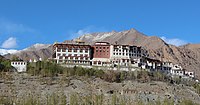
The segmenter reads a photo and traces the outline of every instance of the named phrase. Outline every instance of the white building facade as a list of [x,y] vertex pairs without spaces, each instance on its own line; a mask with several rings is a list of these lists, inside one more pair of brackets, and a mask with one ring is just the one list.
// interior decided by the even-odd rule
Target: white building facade
[[27,70],[27,62],[21,61],[13,61],[12,63],[11,61],[11,66],[13,66],[17,71],[18,72],[26,72]]
[[117,65],[123,66],[127,66],[131,63],[130,60],[130,55],[129,57],[130,53],[130,49],[129,45],[111,45],[111,59],[110,57],[112,64]]
[[54,54],[53,56],[55,57],[53,57],[56,62],[56,63],[71,64],[78,64],[76,65],[80,64],[89,65],[90,63],[91,53],[91,49],[90,45],[88,45],[84,43],[74,42],[70,42],[72,43],[57,43],[53,45]]

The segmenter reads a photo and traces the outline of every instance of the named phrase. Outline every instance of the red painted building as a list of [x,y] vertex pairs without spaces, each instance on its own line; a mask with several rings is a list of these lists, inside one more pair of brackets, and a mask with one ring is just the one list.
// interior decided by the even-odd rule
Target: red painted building
[[110,53],[111,55],[110,51],[111,45],[107,42],[97,42],[92,46],[93,48],[93,65],[106,65],[110,63],[110,55],[111,57]]
[[110,58],[110,44],[107,42],[96,42],[94,46],[93,47],[94,50],[93,55],[94,58]]

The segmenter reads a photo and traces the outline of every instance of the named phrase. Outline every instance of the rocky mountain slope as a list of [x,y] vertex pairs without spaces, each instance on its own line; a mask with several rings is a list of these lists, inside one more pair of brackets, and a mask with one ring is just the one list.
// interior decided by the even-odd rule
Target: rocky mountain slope
[[[151,57],[161,60],[166,61],[172,62],[178,64],[179,64],[189,71],[195,71],[198,76],[200,76],[200,44],[189,44],[182,46],[179,47],[165,43],[161,38],[154,36],[147,36],[141,33],[134,29],[130,29],[130,30],[118,32],[113,31],[111,32],[94,33],[90,34],[85,34],[74,40],[80,39],[90,44],[94,44],[94,42],[101,41],[106,41],[111,43],[114,44],[114,43],[123,44],[133,45],[142,46],[148,50]],[[38,58],[46,59],[52,56],[52,46],[48,45],[43,45],[37,44],[33,46],[24,50],[18,52],[14,55],[20,56],[19,57],[24,60],[33,59],[40,59]],[[5,57],[10,59],[12,55],[6,55]]]
[[12,59],[13,55],[17,56],[21,59],[26,60],[24,61],[29,61],[31,59],[33,60],[34,59],[38,60],[40,58],[45,59],[49,59],[47,58],[51,57],[53,51],[52,50],[52,45],[48,44],[36,44],[27,48],[16,52],[17,53],[12,54],[8,54],[4,56],[4,57],[8,59]]

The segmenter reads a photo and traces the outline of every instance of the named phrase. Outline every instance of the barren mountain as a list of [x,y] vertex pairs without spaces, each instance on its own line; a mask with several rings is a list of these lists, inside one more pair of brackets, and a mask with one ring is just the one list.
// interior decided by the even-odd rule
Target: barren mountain
[[36,44],[34,45],[29,47],[25,49],[19,51],[13,54],[8,54],[4,56],[4,57],[8,59],[12,59],[12,58],[14,55],[20,57],[18,58],[22,59],[26,61],[29,61],[31,59],[33,60],[34,59],[38,60],[39,58],[46,59],[50,57],[51,57],[53,51],[52,50],[52,46],[49,44]]

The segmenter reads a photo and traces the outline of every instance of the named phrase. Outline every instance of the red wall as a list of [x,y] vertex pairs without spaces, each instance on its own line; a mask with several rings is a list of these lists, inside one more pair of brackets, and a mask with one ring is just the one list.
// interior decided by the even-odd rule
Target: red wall
[[110,45],[94,45],[93,47],[94,51],[93,56],[95,58],[110,58]]

